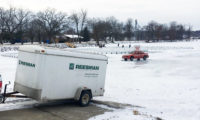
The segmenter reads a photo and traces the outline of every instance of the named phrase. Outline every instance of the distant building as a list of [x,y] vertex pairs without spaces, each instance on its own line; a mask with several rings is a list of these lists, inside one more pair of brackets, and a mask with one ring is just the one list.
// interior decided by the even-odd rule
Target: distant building
[[79,39],[84,39],[82,38],[84,37],[73,34],[64,34],[60,36],[56,36],[56,42],[60,43],[71,42],[78,42]]
[[198,31],[193,31],[192,34],[192,39],[200,39],[200,30]]

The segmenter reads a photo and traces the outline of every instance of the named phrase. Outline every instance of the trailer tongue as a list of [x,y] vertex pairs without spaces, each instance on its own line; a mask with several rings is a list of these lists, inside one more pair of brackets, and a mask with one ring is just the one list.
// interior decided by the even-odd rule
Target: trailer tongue
[[6,98],[10,97],[17,98],[27,98],[27,96],[21,95],[16,95],[16,94],[20,93],[16,91],[14,92],[8,92],[7,94],[7,86],[10,85],[10,81],[8,84],[5,84],[4,91],[1,95],[0,93],[0,103],[5,103],[6,99]]

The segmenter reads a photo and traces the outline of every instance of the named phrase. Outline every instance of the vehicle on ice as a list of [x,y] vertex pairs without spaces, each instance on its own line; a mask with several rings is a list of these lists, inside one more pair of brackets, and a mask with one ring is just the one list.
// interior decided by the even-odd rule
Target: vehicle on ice
[[123,59],[126,61],[128,60],[133,61],[135,59],[140,60],[141,59],[146,60],[148,57],[149,59],[149,57],[148,53],[142,52],[144,51],[139,50],[139,47],[136,47],[136,50],[132,52],[129,53],[131,54],[123,55],[122,58]]
[[[104,89],[106,70],[107,65],[108,61],[106,56],[102,55],[75,51],[64,50],[53,48],[38,46],[23,46],[19,48],[18,61],[14,87],[14,91],[21,93],[28,97],[35,99],[39,101],[46,101],[66,99],[73,99],[79,101],[81,106],[87,106],[92,98],[92,97],[97,96],[103,96],[105,90]],[[3,95],[6,97],[6,94]]]

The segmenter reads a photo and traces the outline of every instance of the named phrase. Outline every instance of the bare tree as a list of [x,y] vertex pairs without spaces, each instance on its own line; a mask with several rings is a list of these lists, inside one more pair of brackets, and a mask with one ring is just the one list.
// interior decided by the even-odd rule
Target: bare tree
[[27,31],[26,32],[26,36],[30,39],[32,44],[33,44],[34,39],[38,33],[41,33],[38,31],[36,31],[37,27],[39,24],[37,22],[37,18],[36,20],[35,15],[32,15],[30,18],[29,22],[26,26]]
[[54,42],[56,41],[52,38],[55,37],[57,35],[63,30],[67,23],[67,15],[64,13],[60,12],[56,12],[56,10],[52,9],[47,9],[43,12],[39,12],[37,15],[37,19],[40,21],[41,25],[41,26],[45,31],[47,35],[49,40]]
[[[79,38],[80,38],[80,34],[86,36],[85,38],[88,38],[86,41],[89,40],[89,34],[92,38],[96,40],[97,44],[99,44],[99,41],[105,41],[110,40],[112,43],[115,40],[124,40],[124,38],[128,38],[130,41],[134,35],[137,40],[147,40],[147,41],[151,40],[155,42],[162,40],[169,40],[173,41],[176,40],[189,39],[191,36],[191,26],[182,25],[175,22],[171,22],[170,24],[161,24],[154,21],[149,22],[146,26],[141,26],[141,27],[137,25],[137,20],[135,23],[135,28],[134,28],[132,19],[128,19],[125,23],[119,21],[113,16],[103,19],[93,18],[95,19],[87,19],[87,10],[80,10],[82,11],[72,13],[68,18],[64,12],[58,12],[53,9],[47,9],[36,14],[29,12],[28,10],[18,9],[11,7],[8,9],[0,8],[0,43],[3,44],[3,42],[8,41],[14,44],[16,40],[20,40],[22,44],[26,40],[30,40],[32,44],[34,40],[35,41],[41,42],[48,39],[51,42],[56,42],[54,39],[56,36],[64,33],[77,34]],[[78,39],[79,42],[81,42],[81,39]]]
[[[31,35],[31,33],[35,36],[33,36],[36,40],[38,42],[41,44],[42,41],[43,43],[46,37],[47,39],[47,35],[44,27],[43,26],[43,22],[36,18],[35,19],[34,18],[32,22],[31,20],[30,26],[30,30],[29,30]],[[34,31],[31,31],[32,30]]]
[[14,34],[18,31],[20,30],[21,32],[23,27],[27,22],[28,20],[29,11],[26,11],[22,9],[19,9],[13,8],[12,7],[10,8],[9,9],[5,11],[5,28],[6,34],[9,36],[7,36],[11,43],[14,44],[15,42]]
[[186,31],[186,35],[188,40],[190,40],[192,31],[192,26],[190,24],[188,28]]
[[131,40],[131,39],[133,35],[133,20],[130,18],[129,18],[126,23],[124,27],[126,28],[124,28],[125,30],[125,36],[129,39],[127,40]]
[[29,14],[30,16],[30,11],[25,10],[21,9],[18,9],[16,15],[17,17],[16,18],[18,23],[18,27],[16,29],[16,33],[15,33],[17,38],[21,40],[21,44],[23,44],[24,40],[25,33],[27,32],[27,27],[26,27],[29,23],[30,18]]
[[99,45],[99,41],[104,39],[105,33],[105,21],[98,19],[91,19],[88,21],[88,25],[92,31],[92,36],[96,42],[97,44],[98,45]]
[[106,37],[108,37],[110,41],[114,42],[113,41],[114,37],[114,32],[117,30],[115,29],[117,26],[117,19],[116,18],[112,16],[113,17],[110,17],[106,18],[105,25],[106,23]]
[[74,12],[71,14],[70,18],[75,26],[78,37],[79,44],[80,42],[81,44],[81,40],[79,39],[80,33],[81,32],[82,32],[84,27],[85,27],[86,22],[87,24],[87,11],[85,10],[81,10],[81,12],[80,13]]
[[156,24],[155,27],[155,38],[157,41],[157,42],[163,38],[161,38],[162,34],[163,26],[162,24]]
[[87,11],[82,9],[80,15],[81,13],[80,17],[81,15],[80,19],[81,17],[81,27],[80,31],[82,32],[84,27],[85,27],[85,25],[87,22]]
[[147,34],[147,41],[151,40],[156,41],[154,40],[159,39],[160,34],[159,27],[158,23],[154,21],[150,21],[152,22],[149,22],[147,26],[145,27]]
[[[70,18],[75,25],[77,36],[78,34],[78,41],[79,39],[79,29],[80,19],[80,15],[79,17],[78,13],[74,13],[76,12],[72,13],[72,16],[71,14]],[[80,42],[80,41],[79,40],[79,42]]]
[[185,32],[185,27],[182,25],[180,24],[176,26],[176,39],[179,40],[183,40],[184,30]]
[[0,8],[0,43],[3,44],[3,35],[5,31],[5,10],[2,8]]
[[105,25],[106,23],[105,29],[106,33],[106,37],[108,37],[111,42],[114,42],[114,40],[122,40],[123,38],[123,26],[124,28],[123,23],[120,23],[115,17],[111,16],[111,17],[106,18]]
[[172,41],[176,39],[176,27],[177,23],[176,22],[172,22],[170,23],[169,32],[169,39]]

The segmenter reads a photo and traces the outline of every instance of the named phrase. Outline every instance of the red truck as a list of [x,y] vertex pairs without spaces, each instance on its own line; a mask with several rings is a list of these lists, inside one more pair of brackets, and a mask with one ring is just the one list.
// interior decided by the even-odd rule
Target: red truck
[[127,55],[123,55],[122,57],[126,62],[128,60],[133,61],[133,59],[137,59],[139,61],[142,57],[144,61],[145,60],[148,58],[149,58],[149,57],[148,53],[146,53],[142,51],[137,50],[135,51],[134,51]]

